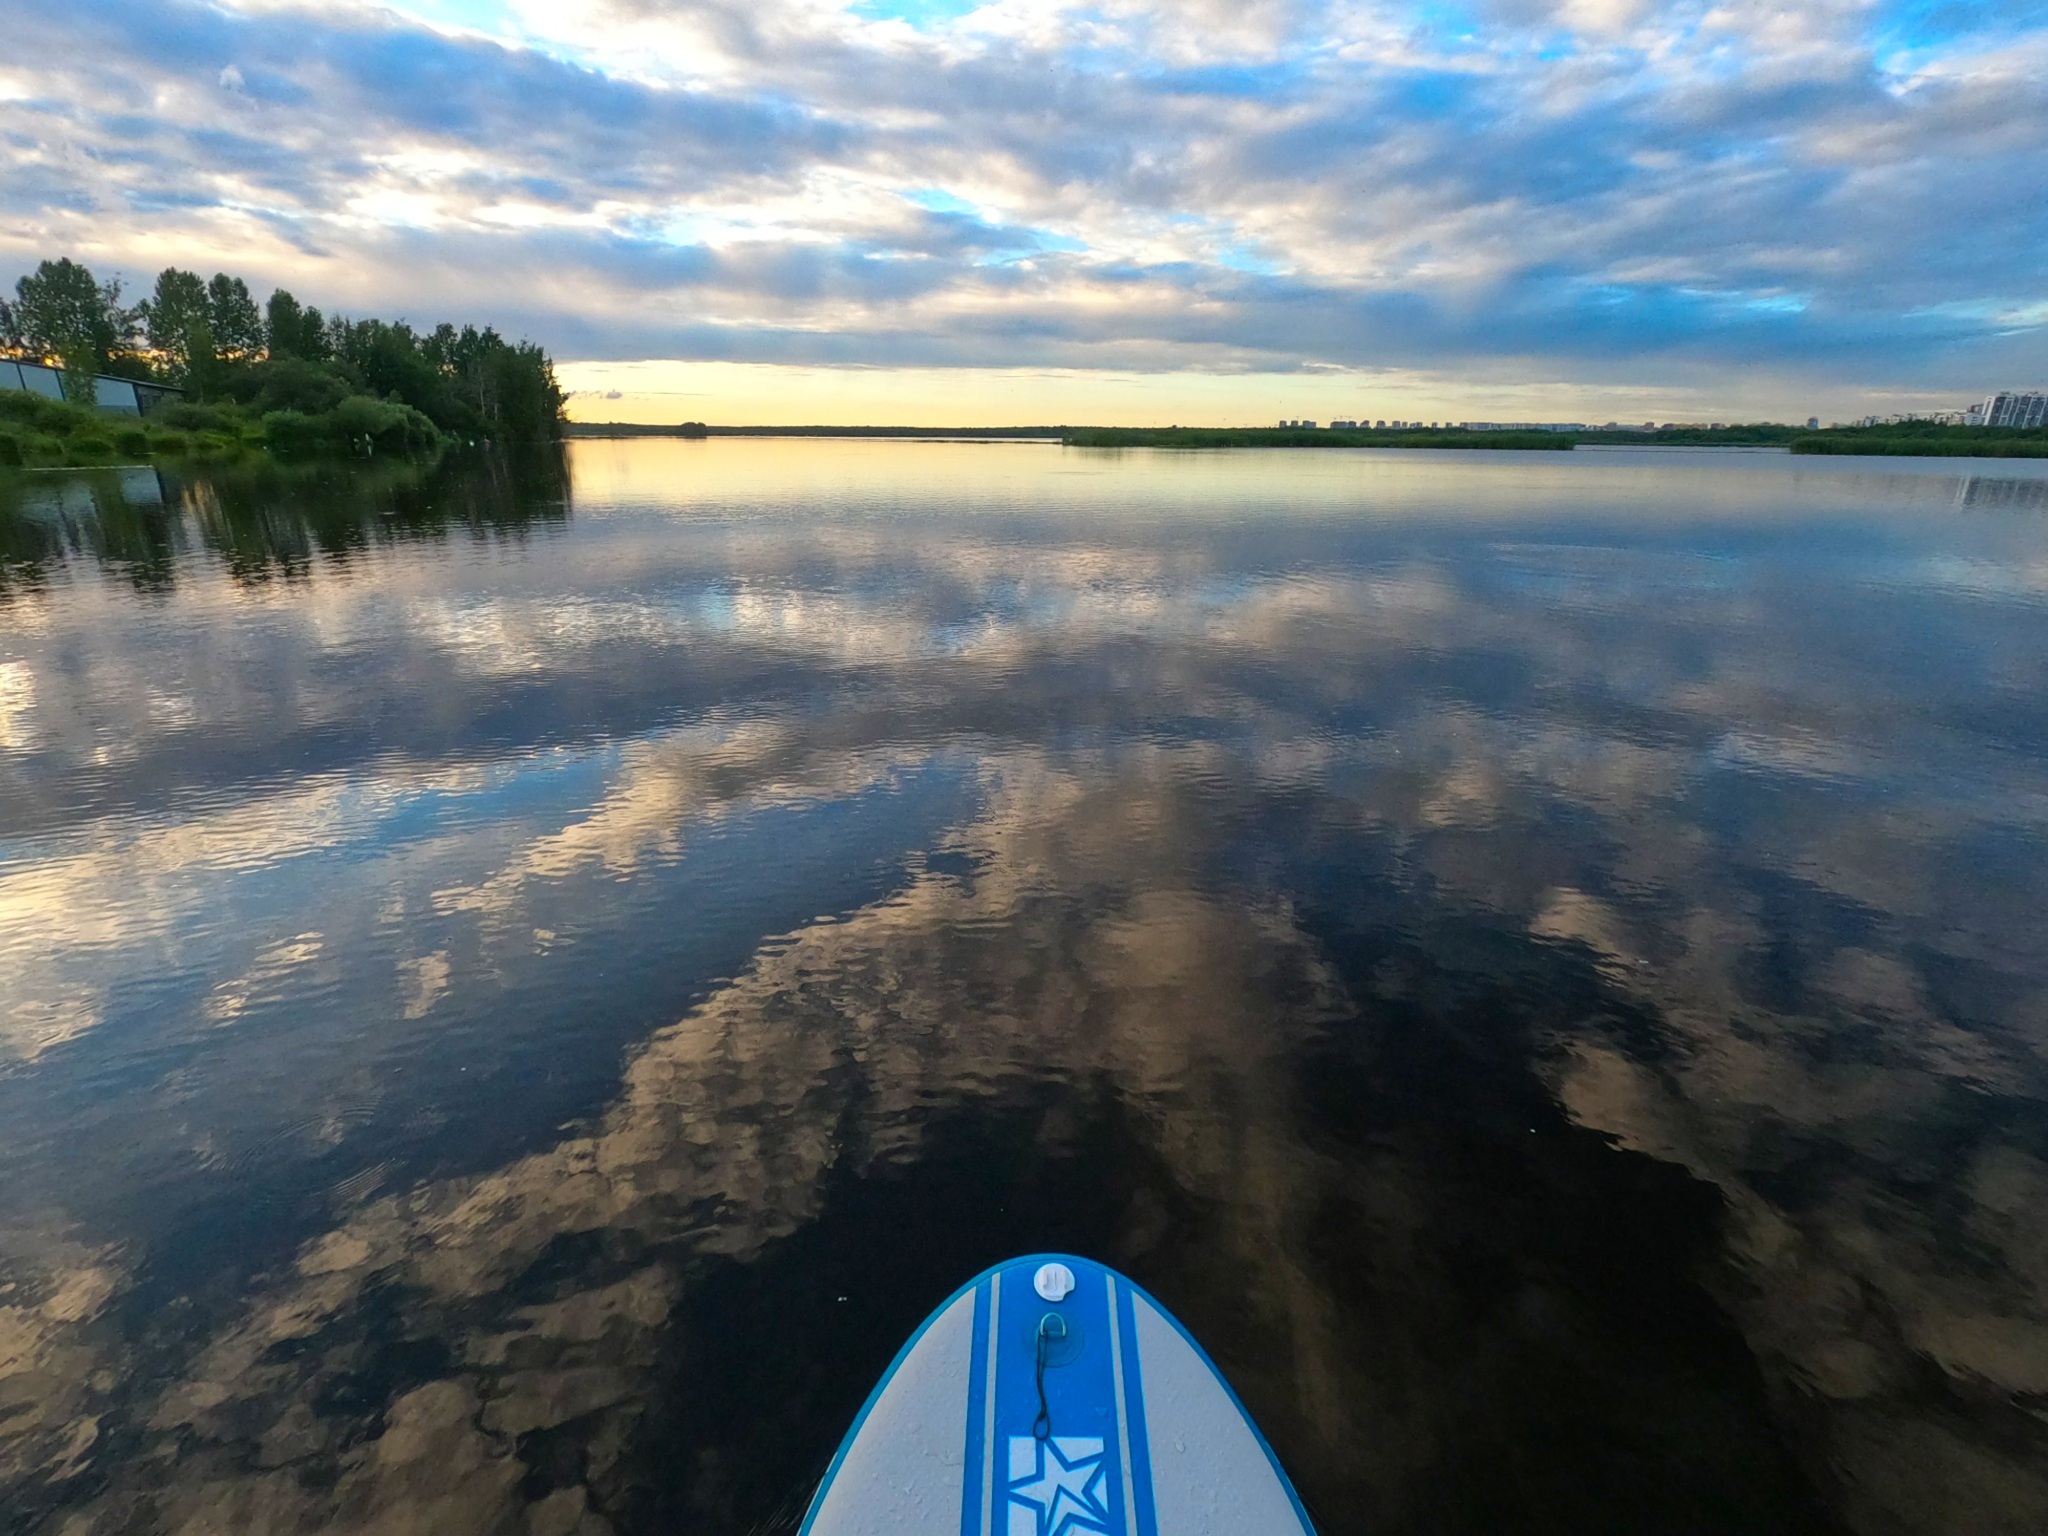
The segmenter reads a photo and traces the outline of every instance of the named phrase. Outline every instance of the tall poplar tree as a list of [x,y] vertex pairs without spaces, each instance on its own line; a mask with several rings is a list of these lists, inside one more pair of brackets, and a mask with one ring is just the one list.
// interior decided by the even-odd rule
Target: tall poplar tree
[[67,258],[42,261],[35,272],[18,280],[10,320],[25,353],[41,361],[53,361],[64,373],[66,394],[89,404],[94,398],[93,375],[104,371],[117,352],[133,344],[137,313],[122,307],[120,281],[98,282],[88,268]]
[[319,308],[302,307],[290,292],[277,288],[266,304],[266,331],[269,354],[273,358],[294,357],[310,361],[324,361],[329,355],[325,321]]
[[264,354],[266,339],[263,318],[244,279],[217,272],[208,285],[207,291],[215,356],[224,361],[252,361]]
[[215,359],[208,286],[196,273],[168,267],[157,276],[152,298],[142,307],[149,346],[158,354],[173,382],[195,388],[194,373],[206,373]]

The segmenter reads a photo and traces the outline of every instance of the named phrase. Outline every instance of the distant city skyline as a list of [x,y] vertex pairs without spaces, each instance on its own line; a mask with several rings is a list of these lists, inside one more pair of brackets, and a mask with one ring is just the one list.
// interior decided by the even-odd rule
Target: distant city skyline
[[70,255],[142,289],[164,265],[239,272],[335,313],[460,317],[542,341],[564,365],[577,416],[963,420],[976,416],[1218,424],[1361,415],[1438,419],[1847,419],[1967,406],[1986,390],[2048,378],[2048,156],[2048,15],[2033,7],[1807,6],[1689,0],[1490,0],[1449,8],[1405,0],[595,0],[547,7],[530,0],[98,0],[90,6],[10,6],[0,74],[0,285],[46,256]]
[[1760,388],[1746,398],[1733,391],[1698,402],[1682,391],[1597,390],[1560,381],[1523,384],[1466,383],[1421,375],[1398,378],[1316,375],[1144,374],[1103,370],[879,369],[813,368],[655,360],[570,363],[560,369],[574,420],[675,424],[692,420],[751,425],[1061,425],[1263,427],[1303,419],[1325,424],[1338,420],[1582,424],[1594,427],[1774,421],[1791,425],[1952,415],[1959,420],[1986,399],[1985,385],[1960,390],[1838,395],[1834,407],[1823,407],[1818,392]]

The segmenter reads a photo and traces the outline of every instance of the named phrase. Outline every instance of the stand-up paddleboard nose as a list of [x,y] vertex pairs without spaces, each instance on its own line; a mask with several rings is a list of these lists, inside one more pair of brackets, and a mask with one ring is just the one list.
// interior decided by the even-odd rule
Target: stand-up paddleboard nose
[[862,1408],[812,1501],[801,1536],[1313,1536],[1313,1528],[1271,1451],[1207,1356],[1165,1308],[1121,1275],[1083,1258],[1039,1255],[998,1264],[953,1295],[911,1337]]

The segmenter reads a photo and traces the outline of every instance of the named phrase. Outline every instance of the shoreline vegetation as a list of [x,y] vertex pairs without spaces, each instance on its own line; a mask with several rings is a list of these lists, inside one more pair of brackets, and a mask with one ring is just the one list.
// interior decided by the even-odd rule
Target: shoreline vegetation
[[1201,449],[1254,448],[1358,448],[1568,451],[1580,446],[1775,448],[1803,455],[1926,456],[2048,459],[2048,429],[1957,427],[1925,423],[1812,429],[1766,423],[1708,427],[1674,427],[1651,431],[1468,431],[1460,428],[1352,430],[1309,428],[1159,428],[1040,426],[965,428],[838,426],[716,426],[695,422],[668,425],[568,422],[563,433],[573,439],[756,437],[813,437],[1055,441],[1073,447]]
[[[159,274],[148,299],[126,305],[120,281],[101,281],[79,262],[46,260],[16,283],[13,299],[0,299],[0,356],[58,368],[65,399],[0,389],[0,468],[87,467],[186,459],[230,460],[260,454],[284,460],[430,455],[458,445],[518,446],[561,441],[564,399],[549,355],[535,343],[506,341],[493,329],[444,323],[420,333],[404,321],[328,317],[279,288],[260,309],[244,279],[217,272],[210,281],[172,267]],[[184,394],[140,417],[107,411],[95,404],[95,375],[170,385]]]

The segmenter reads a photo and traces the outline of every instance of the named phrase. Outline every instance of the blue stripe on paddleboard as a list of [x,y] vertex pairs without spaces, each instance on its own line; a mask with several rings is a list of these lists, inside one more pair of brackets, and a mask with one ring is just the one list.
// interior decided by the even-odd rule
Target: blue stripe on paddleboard
[[989,1277],[990,1329],[985,1360],[986,1386],[982,1409],[983,1443],[981,1466],[985,1493],[981,1507],[980,1536],[992,1536],[997,1486],[994,1481],[996,1399],[1002,1273],[999,1266]]
[[1130,1452],[1127,1473],[1133,1493],[1132,1505],[1135,1512],[1134,1536],[1158,1536],[1141,1370],[1135,1331],[1132,1284],[1118,1276],[1114,1283],[1117,1330],[1123,1389],[1129,1425],[1136,1426],[1129,1433]]
[[1138,1510],[1140,1495],[1134,1480],[1130,1425],[1132,1420],[1130,1386],[1123,1343],[1124,1331],[1119,1315],[1118,1276],[1106,1268],[1103,1273],[1107,1294],[1109,1331],[1109,1346],[1116,1403],[1120,1465],[1126,1497],[1124,1505],[1127,1536],[1139,1536]]
[[[1117,1354],[1112,1351],[1112,1272],[1092,1262],[1067,1255],[1031,1255],[1002,1266],[1009,1279],[995,1313],[998,1341],[992,1399],[995,1410],[993,1445],[998,1465],[992,1493],[995,1507],[990,1536],[1011,1536],[1025,1525],[1045,1536],[1053,1511],[1040,1503],[1034,1517],[1032,1504],[1046,1496],[1043,1479],[1051,1474],[1054,1455],[1069,1472],[1084,1463],[1066,1461],[1069,1454],[1099,1458],[1099,1482],[1090,1479],[1102,1511],[1058,1517],[1057,1530],[1065,1536],[1130,1536],[1130,1521],[1121,1404],[1116,1384]],[[1047,1368],[1044,1381],[1050,1424],[1049,1442],[1038,1442],[1032,1430],[1038,1407],[1036,1344],[1039,1322],[1049,1311],[1063,1317],[1078,1348]],[[1077,1287],[1058,1304],[1039,1298],[1031,1280],[1041,1263],[1060,1261],[1074,1271]],[[1061,1448],[1074,1440],[1093,1441],[1100,1450],[1080,1451]],[[1011,1455],[1021,1450],[1033,1472],[1020,1472]],[[1027,1477],[1039,1488],[1036,1495],[1023,1492]]]
[[977,1280],[966,1408],[966,1432],[961,1533],[978,1533],[986,1529],[984,1518],[986,1512],[985,1449],[987,1438],[984,1417],[988,1388],[991,1317],[990,1286]]

